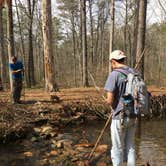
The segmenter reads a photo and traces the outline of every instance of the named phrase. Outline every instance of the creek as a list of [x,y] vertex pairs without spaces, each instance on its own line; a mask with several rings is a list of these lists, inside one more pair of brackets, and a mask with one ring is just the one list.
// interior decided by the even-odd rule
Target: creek
[[[31,134],[24,139],[16,142],[5,145],[0,145],[0,166],[66,166],[71,165],[71,154],[67,155],[67,151],[62,158],[62,151],[58,152],[53,143],[55,138],[41,137]],[[161,121],[143,121],[141,124],[141,134],[137,133],[136,140],[137,165],[142,165],[148,161],[154,166],[166,166],[166,124],[165,119]],[[99,136],[100,132],[104,125],[104,121],[92,121],[78,126],[74,125],[68,126],[64,128],[56,130],[56,142],[57,140],[57,136],[59,140],[68,140],[68,145],[70,141],[72,145],[69,149],[69,152],[75,144],[88,143],[88,144],[95,143],[98,136]],[[104,144],[108,145],[108,149],[105,156],[105,160],[109,160],[109,154],[111,143],[110,139],[109,126],[105,132],[99,144]],[[106,165],[111,165],[110,161],[108,161]]]

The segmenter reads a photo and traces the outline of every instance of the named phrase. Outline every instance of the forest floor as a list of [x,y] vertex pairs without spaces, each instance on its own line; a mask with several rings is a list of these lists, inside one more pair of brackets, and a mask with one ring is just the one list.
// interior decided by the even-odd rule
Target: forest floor
[[[22,99],[22,104],[12,104],[10,101],[10,92],[6,91],[0,93],[0,141],[6,143],[17,140],[21,138],[25,138],[28,133],[33,133],[39,132],[43,137],[43,130],[44,130],[46,137],[55,137],[56,134],[52,132],[52,128],[50,131],[50,126],[55,128],[63,127],[67,126],[71,124],[78,125],[86,122],[87,121],[96,120],[106,118],[103,116],[108,113],[110,109],[108,105],[103,101],[102,96],[104,93],[103,88],[100,93],[94,88],[72,88],[70,89],[62,89],[58,92],[49,94],[42,89],[31,89],[23,91]],[[148,88],[152,95],[153,96],[163,95],[166,94],[166,87],[157,88],[157,87],[152,86]],[[81,146],[86,147],[94,147],[90,144],[81,144],[77,148]],[[54,98],[55,94],[61,99],[58,101]],[[43,124],[49,124],[49,127],[43,128],[42,127]],[[105,151],[107,148],[104,144],[101,151]],[[61,148],[62,144],[58,142],[56,146]],[[40,125],[40,131],[35,127]],[[52,153],[56,153],[57,156],[57,152],[53,151]],[[74,158],[71,160],[79,160]],[[49,129],[49,134],[47,133]],[[102,112],[102,114],[99,113]]]
[[[104,93],[103,89],[101,89],[101,93],[94,88],[78,88],[62,89],[58,92],[49,94],[42,89],[31,89],[23,91],[22,98],[22,104],[14,104],[10,103],[11,95],[9,91],[0,92],[0,123],[1,128],[0,139],[5,134],[5,138],[10,133],[17,129],[17,130],[22,129],[24,124],[29,124],[43,122],[48,122],[53,123],[58,125],[63,124],[65,125],[84,118],[90,118],[88,119],[95,118],[97,114],[97,116],[103,118],[104,118],[104,114],[108,113],[110,109],[108,105],[104,101],[102,97]],[[153,96],[157,96],[166,94],[166,87],[162,87],[158,88],[153,86],[147,87]],[[58,101],[54,98],[55,94],[61,99]],[[99,113],[98,109],[103,111],[103,115]],[[64,121],[62,120],[64,117]]]
[[[8,91],[0,92],[0,140],[7,142],[16,137],[24,137],[24,134],[27,133],[27,130],[31,130],[31,126],[35,125],[47,123],[53,124],[59,126],[63,126],[67,125],[71,123],[82,123],[83,119],[88,116],[90,118],[95,118],[95,115],[92,110],[95,110],[97,106],[102,107],[104,103],[98,92],[93,88],[73,88],[69,89],[61,89],[60,92],[54,93],[49,94],[42,89],[34,89],[24,90],[21,98],[22,104],[12,104],[10,100],[12,95]],[[54,100],[55,93],[60,99],[60,101]]]

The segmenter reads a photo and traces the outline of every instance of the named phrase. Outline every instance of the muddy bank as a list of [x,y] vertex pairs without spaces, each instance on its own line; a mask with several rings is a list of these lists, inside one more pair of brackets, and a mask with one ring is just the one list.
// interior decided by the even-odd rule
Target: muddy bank
[[[56,166],[83,166],[88,165],[88,157],[93,147],[100,132],[104,125],[104,121],[98,120],[96,121],[89,121],[80,125],[70,125],[63,127],[58,128],[54,126],[47,124],[40,126],[34,128],[34,133],[29,134],[25,139],[21,139],[11,144],[0,145],[0,161],[1,165],[10,166],[12,165],[17,166]],[[136,137],[137,166],[144,166],[148,161],[152,165],[160,166],[161,165],[165,165],[166,161],[165,138],[165,121],[147,121],[141,124],[141,128],[142,129],[141,137]],[[90,162],[90,166],[111,166],[110,149],[111,144],[109,126],[104,133],[103,137]]]
[[[34,131],[34,127],[43,125],[48,124],[54,127],[64,127],[71,124],[78,125],[82,123],[86,123],[87,121],[96,120],[100,120],[107,119],[110,110],[109,106],[105,104],[100,95],[94,88],[82,88],[76,89],[65,90],[62,90],[58,95],[61,99],[60,103],[50,98],[50,94],[48,94],[40,90],[27,91],[26,94],[25,99],[22,104],[16,105],[12,105],[9,101],[9,96],[8,92],[1,93],[0,104],[0,139],[1,143],[9,142],[13,140],[17,140],[17,139],[26,137],[27,133],[31,132],[32,134]],[[166,94],[160,95],[154,95],[152,92],[151,105],[150,111],[151,113],[148,117],[143,118],[154,119],[161,119],[166,117]]]
[[109,111],[109,109],[100,104],[92,106],[92,104],[90,103],[73,103],[61,105],[62,106],[58,108],[56,107],[54,108],[52,102],[48,104],[48,102],[37,102],[30,106],[26,104],[13,105],[4,103],[1,102],[0,107],[1,108],[0,115],[1,119],[0,122],[0,139],[1,143],[9,142],[20,138],[24,138],[29,132],[33,133],[34,126],[35,127],[41,126],[47,124],[58,128],[60,127],[64,127],[70,125],[78,125],[87,121],[100,119],[104,119]]

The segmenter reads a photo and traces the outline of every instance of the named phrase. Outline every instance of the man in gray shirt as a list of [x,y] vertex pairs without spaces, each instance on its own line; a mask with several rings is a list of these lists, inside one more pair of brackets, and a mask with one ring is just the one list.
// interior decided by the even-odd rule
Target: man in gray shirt
[[117,70],[114,69],[117,69],[130,71],[134,70],[125,65],[125,61],[126,57],[123,52],[119,50],[115,50],[110,54],[110,58],[109,59],[113,70],[109,75],[106,82],[104,89],[106,90],[107,94],[107,103],[111,105],[113,109],[112,111],[113,117],[112,116],[111,131],[112,147],[111,151],[111,155],[113,166],[121,166],[123,165],[123,161],[127,161],[127,166],[135,166],[136,164],[135,149],[134,139],[136,126],[135,121],[135,119],[129,118],[124,119],[125,124],[123,128],[121,124],[121,120],[120,116],[124,106],[122,100],[123,94],[125,93],[126,81],[126,75],[125,75]]

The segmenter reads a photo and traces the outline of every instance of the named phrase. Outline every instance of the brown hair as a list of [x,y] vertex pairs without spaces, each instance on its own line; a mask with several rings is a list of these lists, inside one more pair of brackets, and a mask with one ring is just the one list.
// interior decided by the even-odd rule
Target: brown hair
[[118,60],[114,59],[114,60],[119,63],[124,63],[125,62],[125,58],[123,58]]
[[17,61],[17,57],[16,56],[12,56],[11,59],[13,62],[16,61]]

